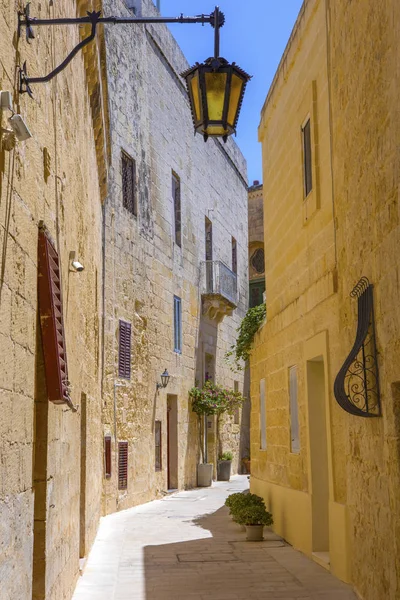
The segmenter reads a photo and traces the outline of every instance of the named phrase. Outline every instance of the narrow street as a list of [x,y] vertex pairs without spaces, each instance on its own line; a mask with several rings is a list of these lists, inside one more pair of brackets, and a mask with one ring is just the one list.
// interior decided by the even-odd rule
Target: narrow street
[[229,483],[216,482],[212,488],[181,492],[147,504],[108,516],[102,519],[96,540],[72,600],[326,600],[355,600],[356,596],[349,588],[312,561],[293,549],[268,529],[264,534],[265,542],[253,543],[245,542],[245,534],[230,518],[223,504],[228,494],[248,488],[248,476],[234,476]]

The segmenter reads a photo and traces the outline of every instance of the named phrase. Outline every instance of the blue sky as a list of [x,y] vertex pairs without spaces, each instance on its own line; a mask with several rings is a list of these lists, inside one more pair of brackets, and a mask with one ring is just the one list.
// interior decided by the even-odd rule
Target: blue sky
[[[262,181],[261,146],[257,140],[257,131],[261,109],[281,57],[303,1],[301,0],[220,0],[219,5],[226,17],[226,22],[221,31],[221,55],[230,61],[235,62],[253,77],[248,84],[238,124],[236,140],[248,162],[248,175],[250,184],[257,179]],[[213,30],[210,25],[177,24],[169,26],[190,64],[201,62],[213,54]],[[161,15],[166,16],[178,16],[183,12],[185,16],[212,13],[216,4],[209,0],[161,0]]]

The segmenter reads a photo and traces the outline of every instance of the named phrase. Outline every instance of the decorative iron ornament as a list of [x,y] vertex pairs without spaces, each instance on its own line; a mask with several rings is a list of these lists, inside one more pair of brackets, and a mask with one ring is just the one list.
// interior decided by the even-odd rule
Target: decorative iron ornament
[[362,277],[353,289],[350,295],[353,298],[358,298],[358,321],[356,339],[352,349],[335,379],[334,388],[335,397],[339,405],[346,411],[354,415],[364,417],[376,417],[381,416],[380,394],[374,319],[373,302],[373,287],[366,277]]

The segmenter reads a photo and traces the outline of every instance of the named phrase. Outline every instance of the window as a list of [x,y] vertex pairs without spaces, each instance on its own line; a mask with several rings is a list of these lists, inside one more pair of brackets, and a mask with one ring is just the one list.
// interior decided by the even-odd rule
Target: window
[[178,353],[182,353],[182,323],[181,300],[178,296],[174,296],[174,351]]
[[298,414],[298,395],[297,372],[297,366],[293,366],[289,368],[289,389],[290,411],[291,444],[291,453],[300,453],[299,425]]
[[212,238],[212,223],[206,216],[205,219],[205,260],[208,261],[212,261],[213,259],[213,250],[212,245],[213,247]]
[[250,261],[252,266],[258,275],[259,274],[263,274],[265,271],[265,260],[264,249],[260,248],[256,249],[252,256]]
[[131,324],[122,320],[119,320],[119,353],[118,374],[120,378],[130,379],[131,373]]
[[181,201],[180,180],[178,176],[174,173],[172,173],[172,195],[174,206],[174,216],[175,238],[175,243],[181,248]]
[[[240,422],[240,409],[238,406],[235,410],[234,417],[234,424],[239,424]],[[238,381],[234,381],[234,392],[238,392],[239,390],[239,383]]]
[[128,479],[128,441],[122,441],[118,443],[118,489],[123,490],[127,489]]
[[235,238],[233,236],[232,239],[232,270],[236,275],[237,273],[237,243]]
[[252,308],[259,305],[263,303],[263,297],[265,290],[265,281],[264,279],[250,282],[249,289],[249,307]]
[[111,436],[105,436],[104,441],[104,459],[105,477],[110,479],[111,475]]
[[304,193],[306,198],[311,191],[312,189],[312,166],[311,143],[311,128],[310,119],[308,119],[302,129],[303,154],[304,186]]
[[136,185],[136,168],[135,161],[128,155],[123,150],[121,155],[122,169],[122,183],[123,205],[129,212],[135,216],[137,216],[137,208]]
[[162,425],[161,421],[155,421],[155,471],[162,471],[162,450],[161,431]]
[[265,386],[265,378],[260,381],[260,449],[265,451],[267,447],[266,434],[266,409]]

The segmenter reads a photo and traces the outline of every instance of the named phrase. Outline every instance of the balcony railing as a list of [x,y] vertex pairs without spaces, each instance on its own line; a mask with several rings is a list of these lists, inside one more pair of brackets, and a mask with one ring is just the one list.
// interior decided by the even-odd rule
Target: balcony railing
[[231,270],[221,261],[204,261],[204,277],[203,294],[210,295],[216,295],[220,296],[222,300],[226,300],[233,308],[237,306],[237,275]]

